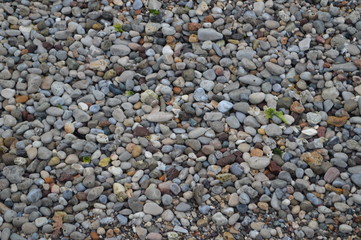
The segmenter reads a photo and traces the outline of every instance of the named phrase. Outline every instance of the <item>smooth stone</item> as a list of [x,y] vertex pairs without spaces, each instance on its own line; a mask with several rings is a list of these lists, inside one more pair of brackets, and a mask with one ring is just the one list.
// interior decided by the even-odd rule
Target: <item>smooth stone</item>
[[144,213],[149,214],[154,216],[158,216],[158,215],[162,214],[163,210],[164,209],[157,204],[152,202],[149,202],[147,203],[143,206],[143,209]]
[[152,113],[148,115],[147,115],[146,119],[149,121],[154,122],[166,122],[172,119],[175,116],[171,113],[167,112],[158,112],[156,113]]
[[209,40],[211,41],[218,40],[223,38],[223,34],[218,32],[214,29],[210,28],[204,29],[206,28],[201,28],[199,29],[198,30],[198,39],[201,41],[205,41]]
[[270,159],[267,157],[261,157],[253,156],[246,160],[246,161],[251,168],[259,170],[261,169],[265,169],[270,163]]
[[263,82],[264,81],[260,78],[256,76],[252,75],[244,75],[246,76],[239,77],[239,81],[245,84],[251,85],[254,86],[260,86]]

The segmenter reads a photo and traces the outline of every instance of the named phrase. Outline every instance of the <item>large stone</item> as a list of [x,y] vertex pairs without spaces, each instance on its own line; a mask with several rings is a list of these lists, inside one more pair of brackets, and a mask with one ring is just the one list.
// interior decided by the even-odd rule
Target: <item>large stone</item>
[[149,202],[145,204],[143,208],[144,213],[149,214],[155,216],[159,215],[163,212],[163,208],[161,207],[157,204],[153,202]]
[[270,159],[267,157],[261,157],[253,156],[255,157],[251,157],[247,160],[246,161],[251,168],[254,169],[260,170],[261,169],[265,169],[270,163]]
[[271,74],[279,76],[280,75],[284,73],[285,73],[285,69],[282,67],[276,64],[270,62],[266,62],[265,65],[266,68]]
[[2,173],[9,181],[11,183],[18,183],[22,182],[23,178],[23,175],[25,172],[24,168],[19,166],[13,165],[11,166],[7,166],[3,168]]
[[156,113],[152,113],[148,115],[147,115],[146,119],[149,121],[154,122],[164,122],[168,121],[172,119],[174,115],[172,113],[166,112],[158,112]]
[[94,70],[101,71],[105,71],[106,68],[108,64],[106,60],[102,59],[94,61],[89,64],[89,68]]
[[97,186],[99,187],[95,187],[91,189],[88,193],[87,197],[87,201],[93,201],[97,199],[103,192],[104,191],[104,187],[102,186]]
[[245,84],[251,85],[254,86],[259,86],[263,83],[262,79],[256,76],[252,75],[246,75],[241,77],[240,76],[239,81]]
[[128,46],[124,45],[114,45],[110,47],[110,51],[111,55],[116,56],[125,56],[129,54],[131,50]]
[[201,41],[205,41],[209,40],[211,41],[218,40],[223,38],[223,34],[218,32],[214,29],[210,28],[204,29],[206,28],[202,28],[198,30],[198,39]]
[[40,86],[42,82],[41,76],[34,74],[29,74],[27,77],[27,82],[28,86],[27,91],[28,94],[33,93],[37,93],[39,90]]

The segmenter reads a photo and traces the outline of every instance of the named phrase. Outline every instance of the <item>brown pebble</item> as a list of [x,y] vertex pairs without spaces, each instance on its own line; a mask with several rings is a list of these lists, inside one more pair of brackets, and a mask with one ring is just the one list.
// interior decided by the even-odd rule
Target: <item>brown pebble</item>
[[235,162],[236,158],[236,156],[232,154],[230,155],[229,155],[218,160],[216,164],[222,167],[228,165],[229,165]]
[[24,103],[28,101],[29,97],[24,95],[22,96],[17,96],[16,99],[15,99],[17,103]]
[[149,133],[148,129],[142,126],[137,126],[133,131],[133,135],[137,137],[139,136],[141,137],[148,136],[149,134]]
[[168,180],[172,180],[179,176],[180,171],[173,167],[169,169],[166,173],[167,178]]

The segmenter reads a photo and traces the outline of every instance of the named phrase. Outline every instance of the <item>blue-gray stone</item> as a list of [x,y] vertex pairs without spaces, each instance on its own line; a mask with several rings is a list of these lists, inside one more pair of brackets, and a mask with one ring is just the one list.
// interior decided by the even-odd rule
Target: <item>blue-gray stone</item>
[[31,190],[30,190],[27,196],[27,200],[32,203],[39,201],[41,199],[42,195],[41,189],[33,189]]
[[119,215],[118,213],[117,218],[120,224],[124,226],[125,225],[128,223],[128,218],[120,214]]
[[322,200],[315,196],[315,195],[311,193],[307,193],[306,196],[307,198],[313,205],[318,206],[322,204]]
[[114,218],[110,217],[104,217],[106,218],[102,218],[100,221],[100,225],[101,224],[105,225],[110,224],[114,222]]
[[194,98],[195,100],[200,102],[204,102],[208,101],[208,97],[205,92],[203,88],[197,88],[194,92]]

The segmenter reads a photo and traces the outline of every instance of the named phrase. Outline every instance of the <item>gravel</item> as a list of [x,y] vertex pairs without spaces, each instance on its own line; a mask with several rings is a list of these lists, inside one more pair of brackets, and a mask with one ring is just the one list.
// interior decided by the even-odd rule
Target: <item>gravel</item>
[[359,239],[361,196],[361,59],[361,27],[360,8],[355,1],[329,1],[325,0],[293,1],[278,0],[260,1],[161,1],[157,0],[111,1],[37,1],[17,0],[0,2],[0,233],[1,239],[105,239],[109,240],[132,239],[167,240],[188,239]]

